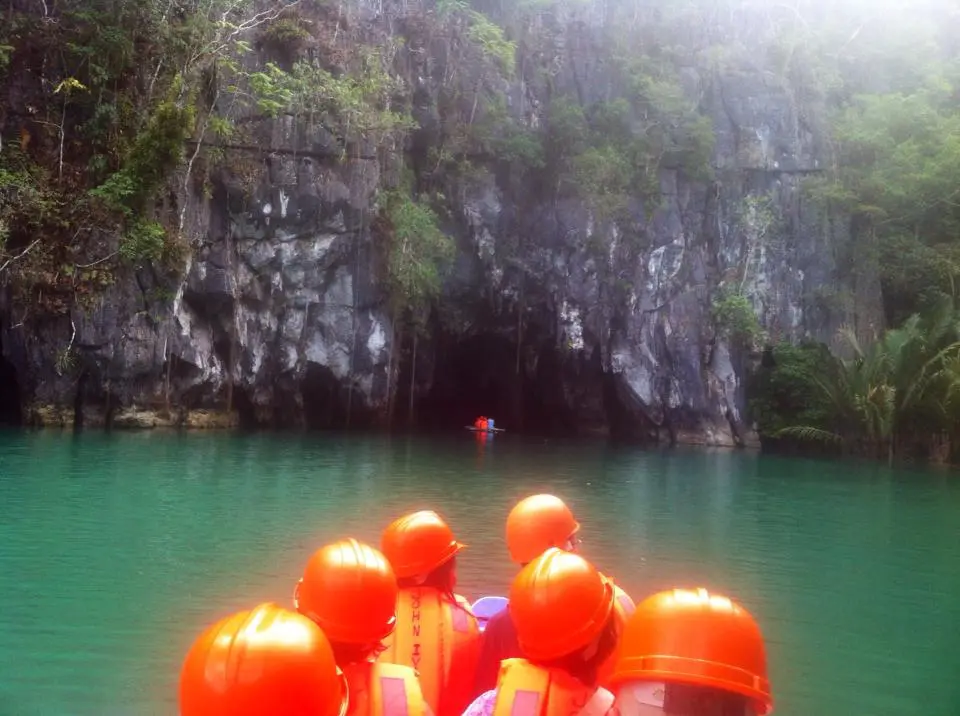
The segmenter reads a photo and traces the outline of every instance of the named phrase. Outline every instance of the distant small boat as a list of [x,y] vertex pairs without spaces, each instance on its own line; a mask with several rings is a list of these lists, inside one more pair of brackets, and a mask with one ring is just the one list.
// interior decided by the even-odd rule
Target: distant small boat
[[506,432],[504,428],[480,429],[474,426],[463,426],[468,430],[474,432],[500,433]]

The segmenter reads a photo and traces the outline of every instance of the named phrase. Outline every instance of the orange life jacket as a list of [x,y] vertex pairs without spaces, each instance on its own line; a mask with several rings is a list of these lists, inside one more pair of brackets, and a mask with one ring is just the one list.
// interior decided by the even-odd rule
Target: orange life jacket
[[[631,597],[622,589],[618,586],[614,585],[615,598],[614,605],[614,617],[617,621],[618,629],[618,633],[622,634],[629,616],[633,613],[636,607]],[[605,687],[609,687],[608,679],[612,675],[616,661],[616,650],[601,665],[598,670],[598,680],[601,685]]]
[[603,716],[609,712],[614,702],[614,696],[606,689],[587,686],[568,673],[560,669],[539,667],[523,659],[507,659],[502,662],[496,692],[496,699],[492,716]]
[[425,702],[415,671],[409,667],[385,663],[363,662],[348,666],[343,670],[349,690],[347,716],[426,716]]
[[425,700],[437,716],[460,716],[470,702],[472,686],[480,649],[480,633],[476,619],[470,611],[468,602],[457,594],[455,604],[439,590],[432,587],[413,587],[400,590],[395,631],[383,641],[388,648],[378,657],[380,661],[411,666],[417,673]]

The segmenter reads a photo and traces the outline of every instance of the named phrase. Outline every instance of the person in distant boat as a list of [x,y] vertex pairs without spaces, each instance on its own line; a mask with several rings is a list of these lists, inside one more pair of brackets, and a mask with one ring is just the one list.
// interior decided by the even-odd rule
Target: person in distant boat
[[488,420],[485,416],[481,416],[476,418],[474,422],[474,428],[478,431],[486,431],[488,427]]
[[773,700],[768,676],[764,641],[760,628],[747,610],[729,598],[702,590],[673,589],[655,594],[642,602],[627,622],[610,682],[615,694],[612,716],[763,716],[773,712]]
[[459,716],[470,700],[480,641],[479,627],[466,599],[456,594],[456,556],[465,546],[456,540],[450,528],[435,511],[420,511],[398,518],[386,528],[381,538],[381,548],[397,576],[400,592],[397,610],[397,627],[385,641],[386,647],[379,659],[411,666],[417,670],[425,699],[438,716]]
[[271,603],[263,603],[251,609],[231,614],[207,628],[195,641],[189,650],[182,666],[179,683],[179,715],[184,716],[343,716],[347,706],[347,690],[335,661],[331,646],[320,627],[300,614]]
[[[511,560],[523,567],[552,546],[574,553],[578,550],[580,525],[567,505],[557,496],[546,494],[539,494],[522,499],[509,513],[506,524],[506,541]],[[473,691],[474,697],[494,687],[500,667],[501,661],[508,658],[523,656],[509,609],[505,609],[492,617],[485,627]],[[616,599],[615,614],[621,626],[635,607],[633,601],[625,591],[614,585]],[[613,656],[601,667],[601,682],[612,672]]]
[[480,695],[465,711],[463,716],[508,716],[519,714],[526,716],[604,716],[614,703],[613,695],[598,684],[601,665],[615,652],[618,639],[618,621],[614,614],[616,597],[613,584],[581,556],[552,547],[525,566],[516,577],[510,589],[510,610],[521,649],[527,658],[509,658],[502,663],[495,688]]
[[398,588],[394,572],[381,552],[354,539],[347,539],[322,547],[310,557],[294,594],[294,604],[297,611],[321,627],[330,641],[337,665],[342,669],[349,689],[349,702],[346,716],[433,716],[426,703],[415,671],[407,666],[376,659],[385,647],[383,643],[395,629]]

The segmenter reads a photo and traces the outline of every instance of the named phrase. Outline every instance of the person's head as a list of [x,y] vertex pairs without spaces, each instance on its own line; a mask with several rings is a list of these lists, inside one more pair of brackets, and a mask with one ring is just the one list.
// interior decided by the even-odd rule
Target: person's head
[[768,677],[764,641],[759,627],[748,611],[728,598],[701,590],[674,589],[655,594],[642,602],[627,622],[610,682],[616,696],[616,706],[621,716],[765,716],[774,710]]
[[509,513],[506,524],[506,542],[512,561],[521,565],[527,564],[550,548],[555,547],[574,553],[579,542],[578,534],[580,526],[571,511],[563,501],[555,496],[547,494],[539,494],[522,499]]
[[456,555],[466,546],[456,540],[452,531],[443,519],[434,511],[423,510],[400,517],[389,525],[382,534],[381,549],[391,565],[401,587],[420,586],[430,586],[452,595],[456,582]]
[[596,685],[598,668],[617,647],[618,629],[614,614],[614,585],[582,557],[556,548],[550,548],[523,568],[511,584],[508,609],[516,630],[519,646],[527,659],[544,666],[562,668],[589,685]]
[[335,662],[330,644],[320,627],[298,613],[271,603],[265,603],[221,619],[203,632],[190,647],[182,666],[179,684],[179,714],[185,716],[344,716],[348,697],[345,681]]
[[394,631],[396,620],[396,610],[399,591],[394,573],[384,555],[377,550],[354,539],[347,539],[326,546],[316,551],[309,559],[294,594],[294,603],[296,610],[319,625],[332,643],[338,664],[342,666],[366,659],[381,649],[382,640]]

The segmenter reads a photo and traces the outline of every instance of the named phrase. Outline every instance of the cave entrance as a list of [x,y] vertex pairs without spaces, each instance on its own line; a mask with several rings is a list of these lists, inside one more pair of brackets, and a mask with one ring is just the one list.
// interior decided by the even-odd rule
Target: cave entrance
[[304,425],[309,429],[323,429],[344,427],[346,419],[346,391],[329,368],[313,363],[308,363],[301,385]]
[[419,402],[417,408],[418,424],[425,428],[445,430],[461,429],[471,424],[479,414],[494,418],[497,425],[513,433],[549,434],[566,433],[574,429],[573,418],[564,402],[559,359],[551,343],[533,340],[523,346],[522,360],[526,363],[530,356],[536,356],[535,367],[526,364],[517,375],[517,343],[501,334],[485,333],[461,339],[446,336],[438,345],[431,389]]
[[[22,396],[17,372],[13,364],[0,354],[0,426],[18,426],[22,424]],[[2,351],[2,343],[0,343],[0,351]]]
[[309,362],[300,387],[303,405],[303,422],[306,429],[340,429],[352,427],[361,428],[369,427],[375,423],[375,413],[364,405],[363,396],[359,388],[354,386],[352,396],[350,386],[337,378],[328,367]]

